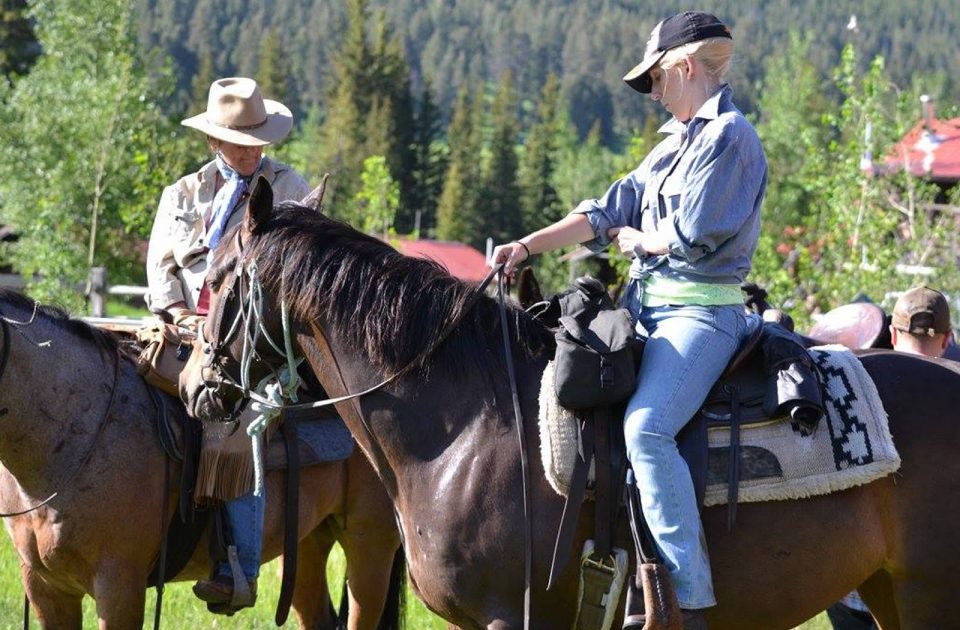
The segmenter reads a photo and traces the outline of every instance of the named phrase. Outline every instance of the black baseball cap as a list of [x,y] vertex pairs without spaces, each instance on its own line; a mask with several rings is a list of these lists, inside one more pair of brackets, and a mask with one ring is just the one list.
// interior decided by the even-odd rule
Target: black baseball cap
[[711,38],[720,37],[732,38],[729,28],[715,16],[709,13],[698,11],[687,11],[670,17],[663,20],[655,26],[647,43],[643,60],[622,78],[630,87],[641,93],[648,94],[652,89],[652,83],[649,72],[662,58],[667,51],[683,45]]

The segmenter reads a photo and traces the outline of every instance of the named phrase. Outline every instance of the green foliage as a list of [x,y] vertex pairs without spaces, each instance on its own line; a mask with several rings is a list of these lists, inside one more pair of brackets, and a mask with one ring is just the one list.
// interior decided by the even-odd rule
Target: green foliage
[[759,127],[770,161],[770,193],[765,210],[768,219],[755,260],[753,280],[766,285],[774,302],[782,302],[802,328],[815,316],[863,294],[880,302],[888,292],[901,290],[922,281],[909,273],[911,266],[924,265],[931,274],[922,280],[950,292],[958,288],[956,263],[957,241],[953,216],[934,210],[940,189],[910,176],[873,176],[871,169],[863,169],[865,154],[882,161],[915,115],[914,96],[903,94],[890,82],[882,58],[874,58],[866,73],[860,72],[854,45],[845,46],[834,77],[840,105],[822,104],[815,79],[804,63],[806,43],[796,38],[786,62],[774,61],[764,93],[762,118]]
[[393,180],[387,167],[386,159],[382,156],[371,156],[364,161],[360,190],[356,193],[349,215],[344,218],[360,230],[370,234],[378,233],[386,237],[393,227],[400,198],[399,184]]
[[[378,120],[370,118],[367,127],[367,135],[383,134],[383,143],[379,153],[386,156],[392,178],[400,185],[400,203],[397,214],[397,226],[406,233],[413,229],[416,208],[415,173],[417,164],[415,147],[416,133],[415,105],[411,90],[410,72],[403,47],[383,13],[377,15],[373,51],[373,67],[365,85],[374,86],[375,100],[380,100],[388,105]],[[372,155],[378,154],[377,148],[368,146],[368,153]]]
[[[563,78],[564,101],[583,139],[598,119],[601,123],[601,142],[612,147],[646,118],[657,115],[657,106],[626,88],[620,78],[640,59],[648,33],[659,19],[692,7],[682,0],[611,2],[607,0],[558,1],[522,0],[492,3],[485,0],[370,0],[371,11],[383,10],[411,61],[416,90],[422,77],[433,78],[437,103],[449,112],[462,85],[478,87],[496,82],[506,69],[512,72],[520,101],[536,101],[548,72]],[[714,12],[731,25],[737,48],[732,81],[738,104],[747,112],[755,112],[767,61],[782,55],[791,30],[800,29],[813,33],[809,61],[820,76],[828,76],[844,43],[855,34],[846,29],[852,13],[858,15],[858,46],[865,61],[881,53],[897,62],[890,67],[891,79],[904,89],[914,89],[918,69],[939,75],[935,85],[927,84],[926,90],[943,101],[960,99],[956,67],[958,27],[960,0],[931,0],[926,3],[837,1],[812,3],[787,0],[711,0],[697,7]],[[138,35],[147,48],[158,46],[175,57],[183,99],[187,99],[203,46],[209,45],[214,53],[214,67],[220,77],[248,73],[256,69],[256,50],[238,55],[237,49],[262,40],[268,28],[282,34],[292,86],[298,90],[291,103],[298,116],[325,99],[340,78],[330,70],[350,35],[343,22],[349,11],[347,0],[273,0],[266,11],[250,0],[135,0],[138,14],[145,16]]]
[[148,232],[160,188],[181,170],[172,125],[162,116],[157,103],[163,88],[148,77],[139,60],[129,29],[130,7],[124,0],[104,0],[93,10],[82,0],[39,0],[32,5],[39,39],[45,52],[28,75],[19,80],[0,116],[0,149],[9,158],[0,163],[0,196],[3,222],[16,226],[21,240],[3,255],[31,281],[30,292],[39,299],[57,301],[75,310],[82,302],[81,286],[91,265],[106,265],[113,283],[126,282],[142,277],[141,265],[136,263],[136,245]]
[[503,242],[517,237],[523,230],[518,177],[518,158],[517,151],[518,129],[516,96],[511,75],[507,73],[500,81],[490,109],[490,139],[487,149],[488,158],[483,165],[480,188],[482,200],[477,213],[477,228],[470,242],[481,249],[487,238],[492,237],[495,242]]
[[372,45],[366,31],[369,13],[367,0],[349,0],[344,44],[334,60],[334,72],[336,80],[330,93],[316,157],[318,167],[333,174],[329,194],[329,206],[333,212],[350,212],[343,208],[356,193],[364,160],[371,155],[381,155],[385,157],[393,179],[400,184],[403,229],[412,227],[413,211],[410,206],[414,160],[414,118],[408,68],[400,46],[382,15],[378,18]]
[[418,221],[413,222],[420,227],[417,233],[422,232],[428,234],[435,231],[437,222],[437,209],[438,201],[443,189],[444,175],[448,166],[448,152],[442,141],[444,128],[442,114],[433,99],[430,82],[426,81],[417,103],[413,156],[414,163],[408,201],[410,211],[421,213]]
[[314,185],[318,184],[325,173],[329,172],[329,168],[319,155],[323,153],[320,149],[324,140],[323,112],[319,106],[314,106],[309,110],[305,119],[299,126],[299,133],[293,134],[276,152],[278,159],[287,163],[304,176],[306,180]]
[[470,96],[466,89],[462,89],[458,98],[447,133],[450,157],[449,164],[437,210],[437,237],[444,240],[472,242],[475,237],[475,227],[477,220],[474,215],[479,196],[476,187],[480,175],[478,155],[480,150],[479,132],[475,128]]
[[529,233],[559,220],[565,214],[553,182],[559,150],[557,144],[559,131],[560,109],[559,97],[560,83],[556,75],[550,74],[545,83],[537,109],[537,120],[527,136],[521,167],[521,204],[523,212],[523,231]]
[[205,46],[201,51],[200,58],[200,64],[196,73],[193,77],[192,83],[192,95],[191,102],[187,110],[188,112],[197,111],[204,111],[206,107],[210,86],[217,77],[214,75],[212,54],[209,46]]
[[270,28],[261,42],[258,68],[255,77],[265,98],[285,102],[288,94],[288,76],[286,70],[286,55],[281,42],[274,28]]

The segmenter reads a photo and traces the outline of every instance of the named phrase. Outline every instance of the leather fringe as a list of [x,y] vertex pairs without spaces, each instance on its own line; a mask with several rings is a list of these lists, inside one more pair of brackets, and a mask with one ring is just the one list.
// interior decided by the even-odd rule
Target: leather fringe
[[[228,501],[251,492],[254,487],[254,470],[251,437],[247,434],[246,429],[256,416],[254,412],[247,410],[240,415],[239,426],[235,424],[204,424],[203,435],[193,502],[199,505],[205,505]],[[277,427],[277,421],[269,424],[262,439],[267,443]]]
[[200,505],[222,502],[247,494],[253,490],[254,480],[253,462],[249,436],[244,435],[246,446],[246,452],[221,452],[214,448],[202,448],[199,460],[197,480],[194,493],[194,501]]

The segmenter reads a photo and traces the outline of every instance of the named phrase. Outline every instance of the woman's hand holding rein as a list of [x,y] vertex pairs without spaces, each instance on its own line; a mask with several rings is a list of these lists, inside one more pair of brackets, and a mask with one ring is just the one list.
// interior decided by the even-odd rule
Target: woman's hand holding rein
[[503,272],[508,275],[512,275],[515,268],[518,264],[528,259],[532,254],[529,247],[524,243],[520,241],[514,241],[496,247],[493,252],[491,259],[491,266],[495,266],[498,264],[504,264]]
[[571,213],[562,219],[546,227],[536,231],[519,240],[501,245],[494,249],[490,263],[492,267],[498,264],[504,264],[504,273],[512,274],[516,266],[533,255],[561,247],[592,240],[595,236],[586,215],[579,213]]

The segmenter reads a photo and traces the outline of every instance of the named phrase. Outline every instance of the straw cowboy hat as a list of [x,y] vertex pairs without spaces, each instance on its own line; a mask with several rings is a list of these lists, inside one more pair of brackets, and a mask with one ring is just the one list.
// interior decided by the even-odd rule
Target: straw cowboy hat
[[264,146],[278,141],[286,137],[291,129],[293,120],[290,110],[279,102],[263,98],[256,80],[240,77],[217,79],[210,86],[206,112],[181,121],[182,125],[200,130],[209,136],[238,145],[247,146]]

